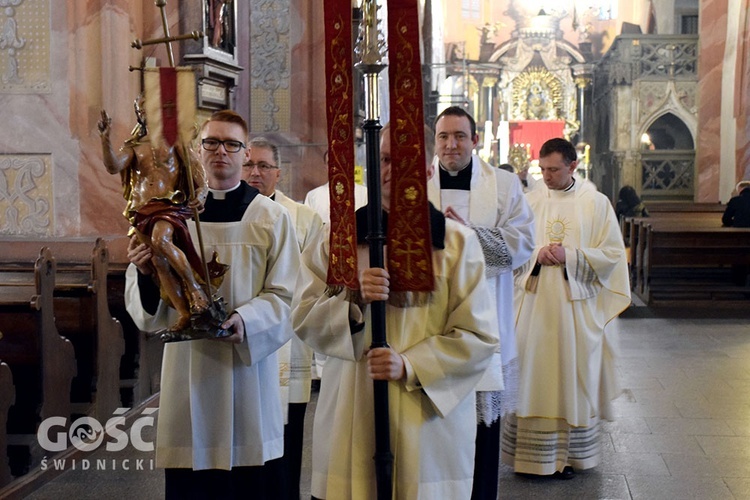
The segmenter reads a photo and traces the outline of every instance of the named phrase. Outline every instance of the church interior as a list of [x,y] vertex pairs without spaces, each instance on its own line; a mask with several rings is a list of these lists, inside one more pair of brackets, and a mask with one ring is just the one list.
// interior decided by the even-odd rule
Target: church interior
[[[424,118],[428,126],[448,106],[462,106],[477,120],[477,155],[494,166],[508,163],[515,172],[539,179],[539,147],[550,137],[568,138],[578,149],[578,175],[592,183],[615,204],[622,187],[632,186],[652,216],[622,218],[621,229],[628,248],[633,306],[619,317],[622,341],[618,370],[624,392],[615,404],[616,421],[605,424],[604,464],[570,481],[549,481],[520,476],[501,465],[499,498],[603,498],[607,499],[750,498],[750,367],[750,279],[750,229],[722,227],[722,215],[739,182],[750,178],[750,0],[415,0],[419,10]],[[102,423],[116,417],[124,428],[158,408],[162,342],[139,331],[124,308],[128,231],[121,177],[105,170],[98,122],[106,109],[115,145],[129,139],[138,116],[134,109],[148,71],[165,66],[188,67],[195,75],[196,123],[219,110],[234,109],[248,122],[250,138],[262,136],[280,146],[280,189],[296,201],[327,181],[326,34],[323,2],[304,0],[130,0],[0,0],[0,109],[8,128],[0,137],[0,498],[162,498],[162,472],[153,468],[153,451],[86,452],[63,439],[53,451],[40,445],[36,430],[46,418],[63,416],[64,423],[87,417]],[[366,184],[367,160],[363,123],[368,106],[361,74],[353,67],[355,179]],[[378,78],[380,123],[389,122],[387,71]],[[362,2],[352,0],[353,42],[362,37]],[[302,481],[309,480],[311,458],[306,434]],[[380,29],[385,29],[386,7],[379,6]],[[315,394],[305,417],[311,429]]]

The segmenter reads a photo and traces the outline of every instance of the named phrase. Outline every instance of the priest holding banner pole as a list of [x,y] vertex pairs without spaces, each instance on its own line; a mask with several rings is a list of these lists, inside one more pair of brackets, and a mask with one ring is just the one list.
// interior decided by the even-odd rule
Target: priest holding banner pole
[[[467,499],[471,497],[476,426],[474,390],[497,346],[497,316],[489,297],[481,248],[473,232],[446,218],[427,202],[426,178],[431,174],[432,132],[424,130],[417,2],[388,1],[392,124],[378,134],[377,73],[383,68],[378,59],[363,58],[368,109],[365,124],[370,195],[368,206],[353,212],[353,134],[351,90],[352,62],[350,0],[326,2],[326,27],[331,206],[331,222],[303,254],[293,305],[293,328],[312,348],[329,356],[323,373],[313,432],[313,472],[311,493],[314,498],[401,499],[434,498]],[[364,1],[365,45],[377,48],[377,25],[375,1]],[[384,387],[386,407],[378,393]]]

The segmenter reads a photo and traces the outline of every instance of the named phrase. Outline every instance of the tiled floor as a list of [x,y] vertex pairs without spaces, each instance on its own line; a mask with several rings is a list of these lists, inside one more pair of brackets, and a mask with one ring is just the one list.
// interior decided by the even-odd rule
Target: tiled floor
[[[746,318],[730,318],[718,311],[707,313],[685,312],[654,317],[643,307],[633,313],[618,320],[621,330],[621,355],[617,364],[625,394],[615,402],[617,421],[605,425],[604,461],[597,468],[579,473],[570,481],[515,475],[510,468],[500,466],[500,499],[641,499],[648,500],[750,498],[750,321]],[[161,470],[91,470],[83,471],[79,469],[65,473],[40,489],[30,499],[161,498],[163,483]],[[303,491],[309,490],[310,440],[307,436]],[[121,462],[126,456],[122,452],[106,458]],[[312,403],[308,408],[308,424],[314,408]]]

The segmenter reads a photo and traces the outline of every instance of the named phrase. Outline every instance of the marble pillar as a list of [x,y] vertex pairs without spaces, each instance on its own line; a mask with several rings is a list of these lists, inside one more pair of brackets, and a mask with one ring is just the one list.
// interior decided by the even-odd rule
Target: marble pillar
[[327,131],[325,79],[325,36],[323,18],[323,2],[310,2],[306,0],[292,0],[293,13],[292,24],[291,56],[294,76],[291,81],[291,94],[292,110],[291,131],[305,147],[299,149],[297,164],[292,166],[294,175],[291,182],[292,193],[296,199],[303,199],[307,191],[325,183],[327,179],[327,168],[322,158],[327,148]]
[[720,166],[723,152],[722,135],[730,124],[724,122],[722,114],[723,86],[724,61],[726,47],[728,0],[702,0],[700,6],[700,20],[699,31],[700,35],[699,72],[699,94],[698,127],[699,133],[696,148],[697,177],[696,181],[697,187],[696,202],[718,202],[721,173]]
[[750,112],[750,0],[741,0],[739,34],[738,42],[737,59],[738,66],[736,74],[735,101],[735,116],[737,120],[736,155],[736,180],[750,180],[750,121],[747,116]]

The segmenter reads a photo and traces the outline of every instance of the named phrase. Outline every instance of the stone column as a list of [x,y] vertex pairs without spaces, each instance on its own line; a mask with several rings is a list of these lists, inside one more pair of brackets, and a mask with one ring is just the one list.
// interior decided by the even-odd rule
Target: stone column
[[737,88],[738,76],[747,63],[745,51],[748,46],[742,15],[748,7],[747,0],[705,0],[700,3],[700,20],[699,31],[701,48],[698,61],[699,79],[698,142],[696,146],[697,180],[696,202],[727,202],[738,178],[738,172],[745,166],[738,166],[737,159],[746,157],[748,131],[742,129],[743,120],[737,118],[749,112],[746,94]]
[[577,92],[577,110],[579,125],[579,142],[584,142],[589,143],[588,136],[586,133],[586,109],[588,105],[586,98],[586,92],[591,84],[591,77],[587,76],[576,76],[575,81]]

